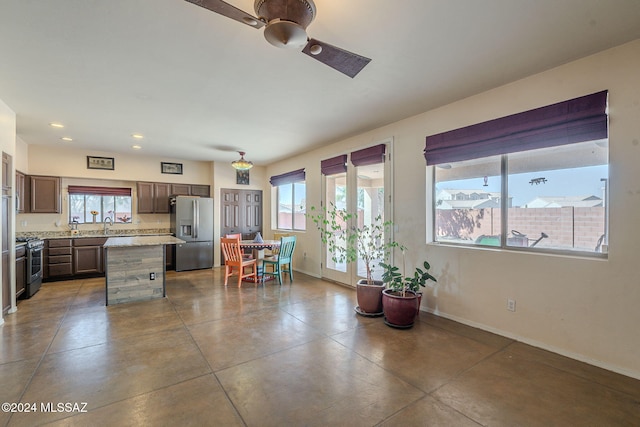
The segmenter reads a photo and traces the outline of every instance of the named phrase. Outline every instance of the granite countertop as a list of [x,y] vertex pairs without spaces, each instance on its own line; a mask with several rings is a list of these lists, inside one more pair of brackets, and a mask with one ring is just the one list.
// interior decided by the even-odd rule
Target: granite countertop
[[173,236],[167,235],[158,235],[154,236],[143,236],[121,237],[109,237],[103,246],[104,248],[115,247],[149,246],[186,243],[184,241]]
[[49,240],[52,239],[69,239],[92,238],[102,238],[132,236],[149,236],[172,235],[169,229],[163,228],[131,229],[119,229],[110,229],[105,236],[103,229],[87,230],[79,230],[78,234],[72,234],[70,230],[64,231],[51,231],[29,232],[16,232],[16,237],[36,237]]
[[112,234],[110,233],[106,235],[102,233],[100,234],[82,234],[61,236],[49,237],[45,237],[46,240],[63,239],[71,239],[94,238],[105,238],[128,237],[155,237],[172,236],[172,233],[157,233],[147,234],[143,233],[139,234],[122,234],[116,233]]

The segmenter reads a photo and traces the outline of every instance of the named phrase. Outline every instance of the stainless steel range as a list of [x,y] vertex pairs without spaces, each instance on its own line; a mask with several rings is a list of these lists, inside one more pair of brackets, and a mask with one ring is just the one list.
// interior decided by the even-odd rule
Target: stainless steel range
[[43,265],[43,258],[44,240],[36,237],[28,237],[24,238],[17,238],[17,242],[26,242],[27,271],[26,272],[26,288],[24,294],[23,293],[24,298],[29,298],[35,294],[40,288],[42,283]]

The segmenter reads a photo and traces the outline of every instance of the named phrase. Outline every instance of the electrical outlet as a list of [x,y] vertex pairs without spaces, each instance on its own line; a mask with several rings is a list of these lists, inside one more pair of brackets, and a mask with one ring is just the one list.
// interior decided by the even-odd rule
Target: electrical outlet
[[151,272],[150,275],[150,280],[154,280],[156,279],[156,275],[155,272]]
[[516,301],[512,299],[508,299],[507,302],[507,310],[510,311],[515,312],[516,310]]

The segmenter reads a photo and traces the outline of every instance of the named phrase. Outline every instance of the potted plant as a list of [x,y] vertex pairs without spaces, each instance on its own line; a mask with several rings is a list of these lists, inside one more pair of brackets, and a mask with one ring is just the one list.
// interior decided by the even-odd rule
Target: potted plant
[[[423,261],[423,268],[417,267],[412,275],[406,277],[400,272],[398,267],[389,264],[381,263],[380,265],[384,270],[382,278],[387,287],[382,294],[385,323],[390,326],[400,328],[409,328],[413,326],[420,307],[420,288],[426,286],[426,281],[431,280],[437,283],[437,279],[429,273],[431,266],[427,261]],[[401,247],[403,262],[403,271],[405,271],[405,254],[406,248]]]
[[384,237],[389,235],[392,225],[392,221],[384,221],[381,215],[376,216],[371,224],[348,226],[353,221],[358,222],[358,215],[336,207],[332,202],[327,210],[324,206],[320,212],[314,206],[309,209],[314,212],[307,215],[313,221],[320,233],[321,239],[326,246],[335,263],[348,263],[357,262],[360,257],[364,261],[366,272],[366,279],[359,280],[356,284],[356,290],[358,305],[354,310],[359,314],[366,316],[382,316],[382,291],[384,287],[383,281],[373,279],[373,269],[379,261],[388,259],[390,248],[397,246],[398,243],[386,241]]

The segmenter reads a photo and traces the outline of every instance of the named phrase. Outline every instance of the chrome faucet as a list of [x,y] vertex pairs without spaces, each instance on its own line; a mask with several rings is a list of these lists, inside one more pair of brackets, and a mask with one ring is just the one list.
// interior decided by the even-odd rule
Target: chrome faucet
[[103,221],[104,227],[104,235],[106,235],[108,234],[108,230],[107,223],[109,223],[112,227],[113,225],[113,221],[111,217],[105,217]]

